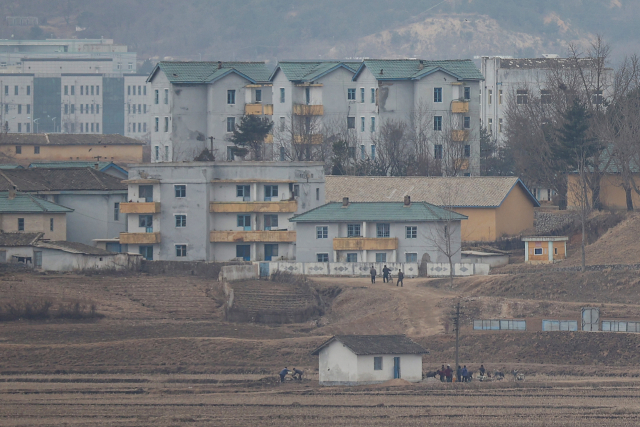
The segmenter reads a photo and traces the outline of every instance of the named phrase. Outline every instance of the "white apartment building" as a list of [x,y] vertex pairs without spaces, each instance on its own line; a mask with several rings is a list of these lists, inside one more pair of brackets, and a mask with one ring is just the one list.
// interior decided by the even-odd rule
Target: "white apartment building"
[[237,258],[253,261],[259,260],[294,259],[296,240],[295,225],[287,220],[291,217],[322,205],[325,201],[323,163],[314,162],[164,162],[134,165],[129,168],[128,191],[128,203],[120,203],[120,212],[127,214],[128,232],[120,234],[120,245],[128,245],[129,252],[142,254],[147,260],[226,261]]

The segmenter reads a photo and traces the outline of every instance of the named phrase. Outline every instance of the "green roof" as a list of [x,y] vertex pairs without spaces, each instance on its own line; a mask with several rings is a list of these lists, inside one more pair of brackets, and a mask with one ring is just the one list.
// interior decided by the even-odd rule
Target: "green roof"
[[149,80],[152,78],[158,69],[162,70],[165,74],[170,82],[175,84],[186,83],[210,83],[230,73],[237,73],[247,78],[254,83],[264,82],[268,82],[271,73],[263,62],[185,62],[162,61],[158,63],[150,75]]
[[23,167],[23,166],[15,164],[0,164],[0,170],[4,170],[4,169],[8,170],[13,169],[22,169]]
[[32,163],[27,167],[32,168],[88,168],[94,168],[97,163],[98,166],[97,170],[102,170],[112,164],[112,162],[102,162],[80,161],[54,161],[52,162],[42,162]]
[[362,62],[321,61],[303,61],[291,62],[287,61],[285,62],[279,62],[278,66],[280,69],[290,81],[307,82],[313,81],[321,77],[326,73],[340,67],[344,67],[353,72],[357,70]]
[[40,199],[28,194],[17,193],[13,199],[10,199],[8,192],[0,192],[0,213],[66,213],[71,212],[74,210],[42,199]]
[[381,221],[394,222],[433,221],[464,220],[468,217],[425,202],[413,203],[407,206],[400,202],[356,202],[344,207],[342,203],[329,203],[299,215],[290,218],[290,222],[335,222],[368,221],[377,222]]
[[406,79],[411,80],[419,79],[435,71],[442,70],[451,74],[460,80],[483,80],[484,78],[481,73],[472,60],[431,60],[403,59],[401,60],[365,60],[356,75],[366,66],[378,80]]

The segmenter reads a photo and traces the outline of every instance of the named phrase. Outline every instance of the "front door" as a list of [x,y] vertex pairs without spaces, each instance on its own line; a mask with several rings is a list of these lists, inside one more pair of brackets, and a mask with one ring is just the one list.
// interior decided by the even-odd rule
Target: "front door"
[[34,251],[34,267],[37,268],[41,268],[42,266],[42,252],[40,251]]
[[236,256],[237,258],[241,258],[245,261],[250,261],[250,245],[237,245],[236,248]]
[[139,252],[145,259],[150,261],[153,260],[153,246],[139,246]]
[[264,244],[265,261],[270,261],[274,258],[278,258],[278,244]]
[[260,277],[263,278],[268,278],[269,276],[269,263],[265,262],[261,262],[259,265],[259,269]]
[[400,357],[394,357],[394,379],[399,378],[401,378],[400,359]]

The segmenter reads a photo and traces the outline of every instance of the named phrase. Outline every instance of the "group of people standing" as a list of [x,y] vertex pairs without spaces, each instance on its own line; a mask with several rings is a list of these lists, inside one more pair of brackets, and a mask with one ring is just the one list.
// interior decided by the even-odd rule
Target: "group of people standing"
[[[383,273],[383,283],[387,283],[389,282],[393,283],[393,279],[391,275],[391,270],[385,264],[382,271]],[[400,286],[403,287],[403,283],[404,275],[400,269],[398,272],[396,286]],[[373,264],[370,270],[371,279],[371,283],[375,283],[377,272]]]
[[[446,365],[442,365],[442,368],[435,373],[440,377],[440,382],[453,382],[453,376],[455,372],[457,382],[468,382],[472,380],[473,376],[473,371],[468,370],[465,364],[462,368],[459,364],[456,371],[454,372],[450,365],[444,366]],[[486,371],[483,365],[480,365],[479,372],[480,376],[485,376]]]

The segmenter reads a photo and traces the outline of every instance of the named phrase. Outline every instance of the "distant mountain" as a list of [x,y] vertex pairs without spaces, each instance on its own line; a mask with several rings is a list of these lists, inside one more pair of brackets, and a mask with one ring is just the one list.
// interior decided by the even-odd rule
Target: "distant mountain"
[[[151,57],[190,60],[206,59],[211,60],[270,60],[298,58],[393,57],[456,58],[484,55],[538,56],[544,53],[564,54],[569,41],[586,46],[598,32],[614,47],[614,56],[640,51],[640,31],[636,21],[640,14],[639,0],[406,0],[402,3],[383,0],[246,0],[242,1],[216,0],[0,0],[0,38],[51,37],[112,38],[138,52],[141,59]],[[3,16],[38,16],[41,28],[10,27]]]

